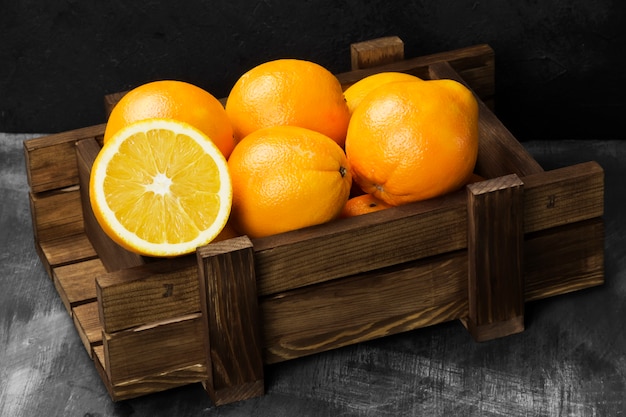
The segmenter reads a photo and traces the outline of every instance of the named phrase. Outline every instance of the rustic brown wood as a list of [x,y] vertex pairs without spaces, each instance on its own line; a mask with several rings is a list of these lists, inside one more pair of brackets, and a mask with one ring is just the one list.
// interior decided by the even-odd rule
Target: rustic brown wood
[[522,274],[523,252],[523,220],[524,216],[523,195],[523,183],[516,174],[506,176],[467,185],[468,229],[468,294],[469,316],[464,322],[475,340],[482,341],[518,333],[524,330],[524,283]]
[[78,184],[78,175],[74,147],[76,141],[89,138],[101,139],[104,132],[105,124],[93,126],[24,141],[24,146],[27,177],[31,192],[35,193],[68,187]]
[[97,296],[96,292],[95,277],[105,273],[106,271],[101,261],[97,258],[53,268],[53,280],[57,291],[64,305],[71,315],[73,308],[79,305],[87,303],[95,302]]
[[[480,99],[479,95],[475,93],[479,106],[479,155],[476,165],[476,172],[487,178],[493,178],[510,174],[516,174],[520,177],[536,173],[544,172],[542,168],[487,106]],[[437,62],[428,67],[432,79],[451,79],[459,82],[471,88],[470,84],[447,62]]]
[[135,379],[140,379],[148,375],[158,374],[198,365],[206,366],[203,336],[203,319],[200,312],[166,321],[154,323],[115,333],[103,333],[105,369],[112,385]]
[[143,257],[135,253],[129,251],[116,244],[102,229],[96,219],[91,206],[89,194],[89,185],[91,169],[94,162],[101,148],[100,144],[94,139],[84,139],[76,142],[76,155],[79,183],[81,204],[84,222],[85,231],[98,255],[100,259],[107,271],[114,271],[128,268],[144,264],[146,261]]
[[533,301],[604,284],[604,222],[600,217],[553,228],[529,235],[525,243],[524,254],[525,297],[526,301]]
[[[259,295],[265,295],[305,286],[336,278],[355,274],[460,249],[466,247],[466,211],[464,194],[460,192],[416,204],[410,204],[392,209],[330,223],[290,233],[254,240],[255,254],[255,268],[259,277]],[[414,236],[421,236],[417,244]]]
[[36,241],[47,241],[57,239],[82,233],[84,229],[82,211],[80,210],[81,202],[81,197],[78,187],[73,186],[67,188],[48,192],[36,193],[29,193],[29,197],[31,212],[33,230]]
[[43,242],[36,242],[36,248],[44,266],[49,276],[53,278],[53,269],[59,266],[68,265],[73,263],[96,258],[97,254],[91,245],[86,235],[83,233],[79,234]]
[[97,302],[93,302],[79,305],[73,308],[72,313],[74,324],[89,356],[93,358],[93,347],[102,345],[102,328],[99,321],[98,308]]
[[197,265],[194,255],[171,259],[166,259],[145,264],[140,266],[111,272],[100,276],[96,278],[97,297],[100,308],[100,315],[105,332],[112,333],[150,323],[174,319],[181,316],[200,312],[200,305],[199,286],[197,276]]
[[351,69],[354,70],[370,68],[390,63],[401,61],[404,59],[404,43],[398,36],[390,36],[351,44],[350,50],[351,54]]
[[524,184],[525,214],[524,223],[526,233],[603,216],[604,212],[604,170],[595,162],[591,161],[545,172],[526,176],[523,180]]
[[261,307],[264,337],[264,360],[269,364],[308,355],[392,334],[456,319],[467,313],[467,256],[463,250],[450,253],[340,279],[331,282],[281,293],[261,299]]
[[207,379],[204,385],[212,400],[217,405],[224,404],[239,400],[264,395],[263,364],[261,353],[260,322],[252,242],[244,236],[204,246],[197,250],[202,310],[204,318],[207,367]]
[[137,378],[115,384],[111,383],[106,372],[104,365],[105,358],[104,347],[101,345],[94,347],[94,364],[110,396],[113,401],[120,401],[137,397],[148,394],[159,392],[189,384],[198,383],[203,378],[206,373],[206,367],[202,364],[198,364],[149,375],[145,375],[141,378]]

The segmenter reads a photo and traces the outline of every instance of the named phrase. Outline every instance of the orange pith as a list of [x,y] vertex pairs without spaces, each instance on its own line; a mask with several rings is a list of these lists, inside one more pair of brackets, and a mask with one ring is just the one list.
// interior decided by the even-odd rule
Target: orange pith
[[399,72],[380,72],[363,78],[350,86],[343,92],[351,114],[353,113],[356,108],[367,95],[374,90],[379,87],[390,82],[407,81],[421,81],[419,77],[410,74]]

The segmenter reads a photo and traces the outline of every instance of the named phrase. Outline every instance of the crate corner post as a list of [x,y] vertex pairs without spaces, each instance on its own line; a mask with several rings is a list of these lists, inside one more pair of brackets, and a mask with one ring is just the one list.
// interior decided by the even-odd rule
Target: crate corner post
[[469,316],[462,322],[476,341],[481,342],[522,332],[524,328],[524,283],[522,271],[524,234],[523,223],[523,183],[517,175],[513,174],[467,185],[468,233],[468,290]]
[[204,326],[207,369],[207,378],[203,383],[205,389],[216,406],[265,395],[258,298],[254,265],[254,255],[252,242],[245,236],[235,238],[209,244],[197,249],[198,273],[202,313],[204,318]]

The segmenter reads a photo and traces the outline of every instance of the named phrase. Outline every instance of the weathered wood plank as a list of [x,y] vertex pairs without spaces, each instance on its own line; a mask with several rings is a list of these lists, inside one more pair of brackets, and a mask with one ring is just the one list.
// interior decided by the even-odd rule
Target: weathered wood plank
[[390,63],[401,61],[404,59],[404,43],[398,36],[390,36],[351,44],[350,50],[351,56],[351,69],[354,70],[370,68]]
[[147,376],[174,371],[180,369],[198,365],[206,367],[205,349],[203,335],[204,322],[200,312],[174,319],[115,333],[103,333],[105,368],[109,380],[113,385],[136,379],[141,379]]
[[467,185],[468,204],[468,246],[467,250],[468,264],[468,294],[469,314],[464,323],[476,341],[482,341],[506,336],[524,331],[524,281],[522,273],[524,232],[523,227],[524,210],[523,205],[523,183],[516,174]]
[[252,242],[246,237],[240,237],[202,247],[197,250],[202,311],[205,325],[204,331],[208,372],[205,387],[214,403],[218,405],[264,395],[263,364],[261,350],[261,333]]
[[57,267],[52,270],[54,285],[64,305],[70,314],[73,308],[79,305],[96,301],[97,296],[96,292],[95,277],[104,274],[106,271],[100,259],[96,258]]
[[24,147],[27,177],[30,190],[35,193],[68,187],[78,184],[78,176],[74,146],[78,140],[89,138],[101,139],[104,133],[105,124],[97,125],[32,139],[24,141]]

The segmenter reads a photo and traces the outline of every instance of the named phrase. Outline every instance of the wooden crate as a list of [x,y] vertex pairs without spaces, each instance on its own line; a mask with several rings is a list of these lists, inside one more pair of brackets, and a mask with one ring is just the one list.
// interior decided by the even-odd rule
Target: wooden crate
[[[603,169],[593,161],[546,172],[492,113],[494,90],[494,52],[487,44],[405,60],[402,40],[392,37],[351,45],[353,71],[337,75],[345,87],[365,76],[382,71],[405,71],[426,79],[453,78],[470,86],[480,100],[480,145],[476,173],[489,178],[450,195],[269,237],[251,240],[244,236],[199,247],[194,255],[168,260],[149,259],[121,250],[102,233],[89,208],[86,183],[91,165],[100,147],[104,124],[24,141],[35,247],[112,399],[122,400],[201,381],[215,404],[223,404],[264,394],[263,366],[443,322],[459,319],[478,342],[524,331],[524,303],[602,284],[604,280]],[[120,98],[119,93],[105,98],[108,109]]]

